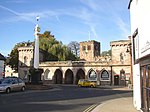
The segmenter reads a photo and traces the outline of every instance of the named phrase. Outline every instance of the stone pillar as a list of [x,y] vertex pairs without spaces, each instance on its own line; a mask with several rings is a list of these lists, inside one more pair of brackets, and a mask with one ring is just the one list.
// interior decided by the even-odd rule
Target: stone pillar
[[[31,77],[31,83],[36,84],[42,83],[41,82],[41,76],[43,72],[43,69],[40,69],[39,66],[39,40],[40,28],[38,24],[36,24],[34,31],[35,31],[34,35],[35,37],[35,41],[34,56],[34,68],[30,68],[29,73],[30,71]],[[39,17],[36,18],[38,22],[39,18]]]
[[39,38],[40,26],[39,28],[38,23],[35,27],[35,35],[34,33],[35,37],[35,42],[34,55],[34,68],[37,68],[35,69],[39,68]]

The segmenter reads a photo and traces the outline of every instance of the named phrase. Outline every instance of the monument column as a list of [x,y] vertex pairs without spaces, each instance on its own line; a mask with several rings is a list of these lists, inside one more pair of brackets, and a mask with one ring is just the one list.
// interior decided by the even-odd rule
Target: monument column
[[38,24],[39,18],[39,16],[36,17],[37,23],[34,30],[35,34],[34,32],[35,40],[34,56],[34,68],[37,68],[35,69],[39,68],[39,40],[40,28]]
[[[34,55],[34,64],[33,69],[32,67],[29,71],[31,75],[31,83],[33,84],[37,84],[42,83],[41,80],[41,76],[43,72],[43,69],[39,68],[39,40],[40,28],[38,24],[38,23],[37,23],[35,27],[34,32],[35,40]],[[37,22],[39,21],[39,16],[35,19],[37,19]]]

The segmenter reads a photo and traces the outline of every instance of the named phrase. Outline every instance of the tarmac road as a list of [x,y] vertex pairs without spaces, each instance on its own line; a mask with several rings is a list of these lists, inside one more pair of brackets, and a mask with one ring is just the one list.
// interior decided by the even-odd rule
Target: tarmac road
[[105,101],[112,99],[126,97],[131,97],[132,95],[132,91],[130,90],[120,90],[116,89],[115,91],[112,87],[107,87],[87,88],[80,88],[75,85],[53,85],[54,88],[53,89],[45,90],[28,90],[24,92],[13,92],[9,94],[4,93],[0,93],[0,112],[89,112],[90,107],[91,109],[95,108],[98,104],[100,104]]

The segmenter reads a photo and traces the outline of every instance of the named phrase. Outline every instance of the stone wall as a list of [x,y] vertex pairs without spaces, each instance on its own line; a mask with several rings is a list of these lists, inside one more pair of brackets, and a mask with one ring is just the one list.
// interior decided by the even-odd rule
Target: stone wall
[[[108,84],[108,85],[112,84],[112,85],[116,84],[121,85],[125,85],[126,80],[130,80],[129,79],[131,72],[131,65],[130,67],[131,61],[131,54],[126,52],[127,48],[130,43],[130,40],[121,40],[119,41],[114,41],[110,43],[112,54],[112,56],[108,56],[102,57],[100,55],[100,43],[95,41],[81,42],[80,45],[80,59],[83,61],[68,61],[42,62],[38,66],[44,70],[44,72],[41,78],[46,81],[46,83],[73,83],[75,84],[79,78],[83,78],[84,77],[88,80],[90,72],[93,71],[96,73],[98,82],[103,85]],[[27,61],[28,61],[26,65],[22,64],[23,65],[19,64],[19,74],[21,78],[27,78],[25,77],[29,75],[28,69],[33,65],[30,63],[33,58],[33,47],[23,47],[18,49],[19,51],[19,63],[23,63],[24,61],[24,56],[28,57]],[[107,71],[109,75],[109,79],[108,80],[104,80],[101,78],[102,74],[103,71]],[[115,81],[117,80],[114,78],[118,78],[117,83]],[[60,79],[57,81],[58,77]],[[68,78],[72,78],[73,79],[68,79]]]
[[98,56],[100,56],[100,42],[97,42],[93,40],[91,41],[80,42],[80,58],[81,60],[90,61],[95,61],[95,57]]

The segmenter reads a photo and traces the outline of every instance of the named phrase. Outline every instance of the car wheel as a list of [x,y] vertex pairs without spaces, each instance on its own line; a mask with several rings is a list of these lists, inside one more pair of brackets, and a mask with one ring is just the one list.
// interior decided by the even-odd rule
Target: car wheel
[[25,87],[23,86],[21,89],[21,91],[25,92],[23,91],[25,91]]
[[95,86],[92,85],[89,87],[93,88]]
[[7,94],[11,92],[11,89],[9,88],[7,88],[6,91]]
[[78,86],[79,87],[81,87],[80,83]]

